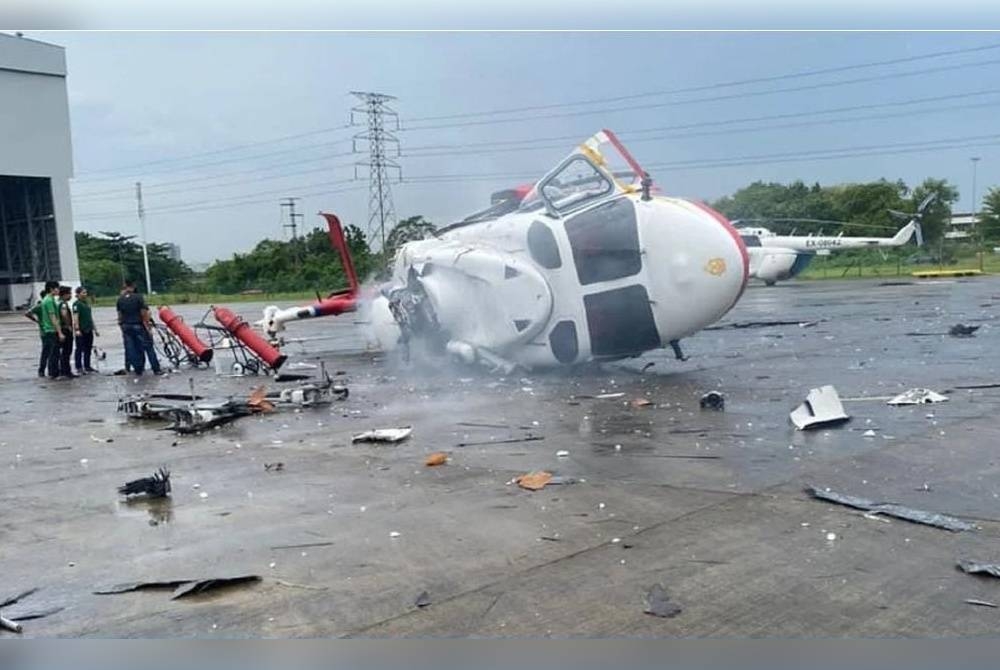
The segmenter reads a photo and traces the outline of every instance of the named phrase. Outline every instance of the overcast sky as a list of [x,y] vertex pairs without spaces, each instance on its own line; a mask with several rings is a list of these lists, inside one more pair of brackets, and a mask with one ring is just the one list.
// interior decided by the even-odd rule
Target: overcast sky
[[[929,176],[945,177],[960,187],[962,210],[971,207],[972,156],[980,156],[977,194],[1000,181],[1000,48],[829,73],[728,86],[723,84],[1000,44],[998,34],[584,33],[485,34],[207,33],[30,33],[26,36],[66,46],[75,161],[74,212],[77,230],[136,232],[134,182],[143,181],[150,239],[180,244],[185,261],[205,262],[251,248],[264,237],[282,238],[280,198],[298,195],[307,227],[318,226],[318,210],[335,211],[348,223],[367,226],[367,172],[352,167],[350,136],[361,128],[346,128],[354,89],[397,95],[404,183],[392,186],[398,216],[420,214],[442,225],[487,205],[490,192],[537,177],[602,126],[618,131],[625,143],[667,193],[710,200],[757,180],[838,182],[901,178],[912,185]],[[539,106],[546,109],[426,121],[420,118]],[[705,89],[667,95],[653,93],[692,87]],[[842,150],[848,157],[820,158],[832,150]],[[591,100],[607,101],[564,107],[548,106]]]

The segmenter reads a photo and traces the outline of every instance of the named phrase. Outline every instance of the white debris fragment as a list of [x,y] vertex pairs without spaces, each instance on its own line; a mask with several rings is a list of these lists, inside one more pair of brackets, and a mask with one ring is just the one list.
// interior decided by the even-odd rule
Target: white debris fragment
[[947,397],[932,390],[921,388],[913,388],[889,400],[887,404],[895,406],[904,405],[911,405],[944,402],[948,400]]
[[205,499],[209,496],[208,495],[206,492],[202,492],[198,494],[200,498]]
[[826,535],[826,540],[831,542],[836,540],[837,539],[837,535],[836,534],[832,532],[828,532]]
[[389,534],[390,538],[396,538],[400,537],[400,533],[396,531],[391,531]]
[[797,429],[801,430],[842,423],[848,421],[850,417],[846,414],[836,389],[830,385],[810,390],[804,402],[790,414],[790,418]]
[[561,458],[564,457],[568,457],[569,455],[569,451],[565,450],[560,450],[556,452],[556,456]]
[[376,429],[363,432],[352,437],[352,442],[385,442],[392,443],[399,442],[406,439],[412,434],[412,427]]
[[872,438],[876,436],[876,432],[873,430],[869,429],[863,433],[863,437],[870,438]]

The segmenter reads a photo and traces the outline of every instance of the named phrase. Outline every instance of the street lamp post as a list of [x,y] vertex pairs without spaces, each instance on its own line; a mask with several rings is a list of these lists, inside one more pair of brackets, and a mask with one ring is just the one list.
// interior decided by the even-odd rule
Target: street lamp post
[[971,157],[972,169],[972,189],[971,194],[972,198],[971,215],[975,233],[977,237],[979,250],[979,268],[982,273],[984,267],[984,256],[983,233],[979,224],[976,194],[977,178],[977,167],[980,157]]

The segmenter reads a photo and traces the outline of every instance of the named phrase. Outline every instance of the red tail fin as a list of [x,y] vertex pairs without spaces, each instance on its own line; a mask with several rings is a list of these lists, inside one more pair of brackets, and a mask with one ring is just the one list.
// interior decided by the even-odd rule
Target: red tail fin
[[329,238],[333,247],[339,252],[347,279],[350,287],[343,291],[334,292],[330,295],[345,295],[356,296],[359,291],[359,284],[353,262],[339,218],[333,214],[320,212],[327,222]]

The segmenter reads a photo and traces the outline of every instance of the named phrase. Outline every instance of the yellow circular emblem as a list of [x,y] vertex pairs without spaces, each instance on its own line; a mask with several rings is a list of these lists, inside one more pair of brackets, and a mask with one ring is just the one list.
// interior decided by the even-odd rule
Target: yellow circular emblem
[[726,269],[726,262],[721,258],[713,258],[707,262],[705,269],[710,275],[719,276],[725,273]]

